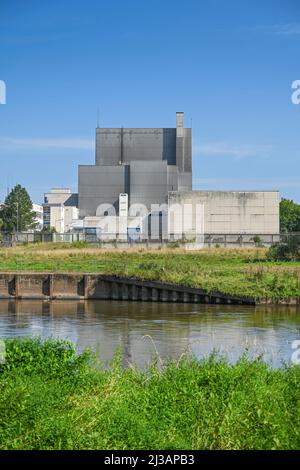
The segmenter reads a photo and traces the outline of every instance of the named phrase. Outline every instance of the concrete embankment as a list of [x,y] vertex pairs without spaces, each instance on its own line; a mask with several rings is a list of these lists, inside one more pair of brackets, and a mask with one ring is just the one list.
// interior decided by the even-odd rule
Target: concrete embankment
[[1,272],[0,277],[0,298],[11,299],[42,299],[46,300],[57,299],[95,299],[163,302],[173,302],[219,304],[230,304],[251,305],[255,304],[254,299],[246,297],[226,295],[218,292],[207,293],[201,289],[182,286],[153,281],[122,277],[111,276],[93,273],[57,273]]

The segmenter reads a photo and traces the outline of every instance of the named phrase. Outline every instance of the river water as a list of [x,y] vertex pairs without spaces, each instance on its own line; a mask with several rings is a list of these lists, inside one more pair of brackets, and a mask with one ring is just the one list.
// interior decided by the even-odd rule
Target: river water
[[293,307],[260,307],[187,304],[116,301],[20,301],[0,300],[0,338],[27,336],[59,337],[75,342],[80,352],[88,346],[97,351],[103,363],[107,364],[112,358],[118,345],[121,349],[124,366],[134,365],[143,369],[158,353],[161,362],[169,358],[178,359],[183,354],[193,354],[200,358],[216,350],[233,362],[247,349],[250,358],[263,354],[265,360],[275,367],[279,366],[283,361],[290,363],[293,352],[292,345],[293,341],[300,340],[300,310]]

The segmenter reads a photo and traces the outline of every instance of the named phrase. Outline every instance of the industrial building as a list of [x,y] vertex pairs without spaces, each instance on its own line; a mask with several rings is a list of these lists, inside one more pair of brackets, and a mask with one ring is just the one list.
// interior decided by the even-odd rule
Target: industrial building
[[[126,237],[129,231],[139,230],[142,238],[153,238],[153,231],[151,225],[156,227],[155,239],[159,231],[159,238],[176,238],[209,234],[279,234],[279,193],[275,191],[192,191],[192,129],[183,127],[184,112],[176,112],[176,128],[96,128],[96,146],[95,165],[79,165],[79,220],[73,224],[73,229],[97,233],[98,237],[102,237],[106,234],[115,232],[121,237]],[[201,214],[200,224],[195,215],[196,211]],[[137,206],[143,209],[137,210]]]
[[[167,204],[168,191],[187,191],[192,190],[192,163],[191,140],[191,128],[183,128],[183,112],[177,112],[176,128],[96,128],[96,148],[95,165],[85,165],[79,166],[79,218],[91,216],[103,216],[105,211],[105,204],[112,205],[115,209],[117,215],[119,215],[119,194],[128,194],[128,205],[139,204],[144,205],[150,213],[152,204]],[[103,206],[102,212],[99,206]]]
[[217,234],[228,235],[241,234],[274,236],[279,234],[279,203],[280,197],[278,191],[192,191],[192,129],[184,127],[184,112],[176,112],[176,128],[96,128],[95,165],[80,165],[78,173],[78,194],[72,194],[69,189],[54,189],[45,194],[44,209],[44,226],[54,226],[58,232],[70,232],[90,234],[98,239],[115,238],[120,240],[137,239],[164,239],[193,238],[198,241],[203,237]]

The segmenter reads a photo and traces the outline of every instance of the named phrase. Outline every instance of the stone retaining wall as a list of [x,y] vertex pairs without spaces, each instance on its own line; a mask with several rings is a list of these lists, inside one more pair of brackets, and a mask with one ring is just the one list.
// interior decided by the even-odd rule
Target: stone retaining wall
[[225,295],[218,292],[207,293],[201,289],[145,280],[96,274],[64,273],[0,273],[0,298],[13,299],[95,299],[164,302],[173,302],[218,304],[242,304],[251,305],[256,302],[251,298]]

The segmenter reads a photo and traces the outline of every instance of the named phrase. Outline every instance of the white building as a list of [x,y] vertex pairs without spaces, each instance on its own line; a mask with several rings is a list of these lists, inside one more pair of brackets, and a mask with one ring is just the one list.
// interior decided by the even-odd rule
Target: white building
[[78,219],[78,195],[74,193],[73,194],[69,188],[54,188],[44,195],[43,214],[43,224],[44,228],[53,228],[59,233],[65,233],[69,231],[73,221]]
[[35,222],[38,224],[36,228],[36,230],[41,230],[43,227],[43,207],[42,205],[33,203],[32,205],[32,209],[36,214]]

